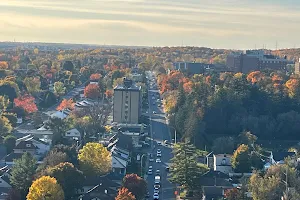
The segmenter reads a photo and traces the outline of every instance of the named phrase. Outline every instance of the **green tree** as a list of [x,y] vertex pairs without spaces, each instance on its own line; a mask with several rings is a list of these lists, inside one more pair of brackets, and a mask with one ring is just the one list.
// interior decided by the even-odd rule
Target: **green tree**
[[145,180],[137,175],[138,174],[127,174],[123,179],[123,184],[122,184],[124,188],[126,188],[135,196],[137,200],[141,200],[144,199],[145,195],[147,191],[147,184]]
[[66,162],[65,163],[61,163],[53,167],[50,167],[45,170],[42,174],[43,175],[47,175],[55,178],[60,185],[61,185],[63,190],[65,194],[65,199],[69,199],[73,198],[76,193],[77,195],[77,190],[81,188],[83,183],[84,179],[83,173],[76,168],[75,168],[73,164]]
[[223,153],[228,154],[232,154],[234,150],[235,145],[234,143],[234,139],[231,137],[222,137],[215,139],[213,142],[212,150],[214,153],[215,154],[219,154]]
[[256,136],[250,133],[252,132],[249,131],[247,131],[242,132],[239,136],[239,138],[240,144],[244,144],[248,145],[252,147],[255,143],[257,140],[257,136]]
[[68,60],[64,62],[63,65],[63,69],[68,71],[72,71],[71,72],[74,70],[74,66],[72,62],[73,61],[68,61]]
[[4,116],[0,116],[0,134],[1,136],[5,136],[11,133],[11,132],[13,128],[11,124],[8,119],[9,118],[7,118]]
[[57,102],[57,99],[53,92],[48,91],[45,96],[45,98],[42,104],[42,106],[47,107],[49,107],[53,105]]
[[176,183],[182,186],[189,191],[193,191],[198,190],[200,189],[199,180],[201,177],[201,175],[208,171],[208,168],[204,165],[197,163],[197,157],[196,149],[194,146],[187,143],[177,143],[174,148],[173,151],[174,156],[171,161],[170,174],[170,179],[169,179],[172,183]]
[[59,81],[54,83],[54,89],[53,87],[54,91],[54,94],[58,96],[61,96],[65,94],[66,90],[66,88],[62,82]]
[[37,161],[32,157],[32,155],[28,153],[24,153],[22,157],[19,159],[15,160],[15,164],[12,169],[11,174],[10,181],[13,186],[18,190],[19,190],[22,196],[26,195],[31,184],[35,173]]
[[90,176],[94,176],[106,174],[111,170],[111,164],[112,166],[111,159],[111,154],[102,144],[96,143],[87,143],[79,152],[78,157],[80,168],[84,173],[85,175]]
[[246,172],[250,172],[251,170],[251,162],[250,153],[248,145],[243,144],[239,146],[234,153],[231,159],[232,166],[236,172],[241,173]]
[[7,150],[7,152],[8,154],[12,152],[16,144],[16,137],[12,135],[7,135],[9,136],[4,137],[4,141],[3,142]]
[[32,116],[33,123],[34,127],[38,128],[42,126],[40,125],[43,125],[43,121],[41,112],[35,112]]
[[40,91],[41,86],[41,82],[39,77],[27,77],[24,79],[24,83],[26,86],[27,90],[30,94],[34,95]]
[[65,143],[65,141],[64,137],[63,137],[65,133],[68,129],[69,128],[67,122],[62,119],[54,117],[55,118],[51,118],[46,124],[53,132],[52,141],[52,145],[63,144]]

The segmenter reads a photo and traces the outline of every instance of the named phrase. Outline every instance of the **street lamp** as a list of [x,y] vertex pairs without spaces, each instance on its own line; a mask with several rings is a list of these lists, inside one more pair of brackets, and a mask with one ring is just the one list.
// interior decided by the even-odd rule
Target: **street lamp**
[[143,165],[143,158],[145,155],[144,153],[141,157],[141,175],[143,178],[143,167],[142,169]]
[[169,126],[169,127],[174,129],[174,141],[176,145],[177,142],[177,134],[176,130],[173,126]]

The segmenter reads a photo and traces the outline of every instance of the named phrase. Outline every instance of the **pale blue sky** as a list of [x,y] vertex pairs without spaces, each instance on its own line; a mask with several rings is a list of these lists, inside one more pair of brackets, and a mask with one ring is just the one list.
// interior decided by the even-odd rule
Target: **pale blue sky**
[[277,40],[279,48],[300,47],[300,0],[295,0],[0,0],[0,41],[27,41],[81,43],[98,44],[164,46],[178,46],[182,45],[197,46],[204,46],[218,48],[229,48],[242,49],[260,47],[264,44],[269,48],[274,49]]

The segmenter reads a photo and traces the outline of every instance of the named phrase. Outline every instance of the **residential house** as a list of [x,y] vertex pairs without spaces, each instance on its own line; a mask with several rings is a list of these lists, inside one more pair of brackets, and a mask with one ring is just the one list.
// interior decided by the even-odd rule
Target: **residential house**
[[64,119],[68,117],[71,112],[71,110],[67,109],[61,111],[57,111],[51,114],[50,117],[51,118],[55,118]]
[[224,192],[226,189],[230,189],[233,188],[233,183],[232,185],[230,177],[226,174],[222,172],[218,171],[211,170],[201,176],[200,183],[203,189],[203,200],[208,200],[219,199],[223,197],[224,196]]
[[226,174],[228,174],[232,172],[233,172],[233,170],[231,164],[231,159],[232,155],[228,154],[216,154],[218,155],[213,155],[214,159],[214,171],[217,171],[222,172]]
[[95,103],[91,100],[86,99],[75,103],[74,109],[77,110],[85,109],[95,105]]
[[77,130],[79,129],[74,128],[72,129],[71,129],[67,131],[66,132],[64,137],[68,140],[71,141],[79,141],[80,143],[81,139],[81,133]]
[[296,154],[295,152],[274,152],[270,151],[269,158],[267,160],[266,164],[264,165],[264,169],[266,170],[273,165],[280,164],[284,164],[284,160],[289,157],[293,158],[297,155]]
[[50,149],[51,144],[42,140],[37,137],[34,136],[30,134],[28,135],[23,137],[16,140],[16,145],[17,145],[22,141],[31,141],[34,146],[37,147],[36,152],[36,154],[42,156],[46,154]]
[[113,147],[112,147],[110,151],[111,151],[112,157],[112,172],[111,174],[116,176],[117,177],[123,178],[126,174],[126,169],[130,160],[130,155],[129,151],[120,148],[116,146],[115,146]]
[[6,166],[2,168],[1,167],[0,171],[2,175],[0,177],[0,200],[6,200],[8,196],[8,192],[10,191],[12,187],[10,183],[10,176],[11,176],[9,172],[10,172],[10,168],[9,170],[8,166]]
[[108,200],[112,199],[113,200],[117,193],[117,191],[120,186],[120,184],[119,184],[114,181],[112,181],[111,177],[107,176],[104,176],[100,177],[92,177],[85,180],[83,188],[79,191],[80,197],[79,195],[79,200],[102,200],[106,199]]
[[13,166],[14,164],[14,159],[18,159],[21,158],[24,153],[29,153],[37,159],[38,160],[37,164],[42,163],[40,160],[41,157],[37,155],[37,151],[38,147],[35,146],[32,141],[20,141],[13,150],[13,152],[9,154],[5,157],[4,158],[5,165],[9,166]]

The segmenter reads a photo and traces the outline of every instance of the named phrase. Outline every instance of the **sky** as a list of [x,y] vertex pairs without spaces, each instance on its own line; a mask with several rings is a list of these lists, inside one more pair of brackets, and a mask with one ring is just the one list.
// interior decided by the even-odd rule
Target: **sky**
[[84,44],[150,46],[204,46],[214,48],[243,49],[252,49],[265,47],[271,49],[280,48],[289,48],[300,47],[300,0],[295,0],[0,0],[0,41],[37,42],[55,42]]

